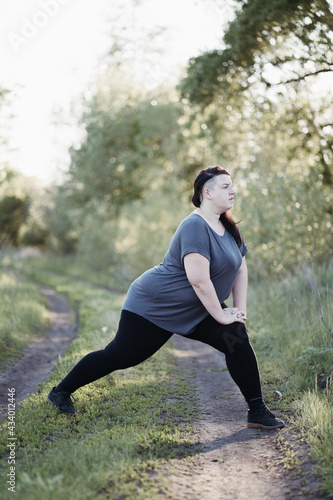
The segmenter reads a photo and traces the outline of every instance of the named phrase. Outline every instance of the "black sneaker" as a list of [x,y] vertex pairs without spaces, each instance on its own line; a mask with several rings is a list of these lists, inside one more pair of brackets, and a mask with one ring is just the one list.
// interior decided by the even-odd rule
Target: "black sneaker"
[[48,402],[53,404],[54,405],[61,411],[68,414],[75,414],[76,410],[72,402],[70,393],[63,391],[61,391],[55,392],[55,387],[53,387],[53,388],[50,392],[47,399]]
[[282,428],[285,426],[283,420],[277,419],[273,413],[268,409],[266,405],[260,406],[260,408],[253,412],[248,412],[247,422],[247,426],[253,428],[261,428],[267,430],[272,430]]

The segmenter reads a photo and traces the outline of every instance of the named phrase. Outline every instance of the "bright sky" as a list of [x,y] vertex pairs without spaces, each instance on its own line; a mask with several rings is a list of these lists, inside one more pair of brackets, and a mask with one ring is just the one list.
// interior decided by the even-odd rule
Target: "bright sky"
[[[129,0],[52,0],[0,0],[0,59],[1,63],[0,86],[15,88],[13,103],[10,109],[15,115],[8,128],[11,150],[7,158],[13,167],[30,176],[36,176],[46,183],[52,182],[55,178],[58,166],[68,166],[67,148],[75,136],[74,130],[69,130],[65,138],[57,127],[52,124],[54,111],[63,109],[67,115],[70,111],[70,103],[89,87],[100,68],[100,59],[111,47],[110,18],[114,18],[118,11],[117,6],[133,3]],[[173,73],[191,57],[203,51],[220,46],[223,26],[232,15],[230,0],[225,0],[224,9],[215,9],[216,0],[141,0],[136,8],[128,7],[126,11],[130,26],[140,27],[149,26],[165,26],[167,30],[165,40],[164,71],[153,73],[155,78],[168,72]]]

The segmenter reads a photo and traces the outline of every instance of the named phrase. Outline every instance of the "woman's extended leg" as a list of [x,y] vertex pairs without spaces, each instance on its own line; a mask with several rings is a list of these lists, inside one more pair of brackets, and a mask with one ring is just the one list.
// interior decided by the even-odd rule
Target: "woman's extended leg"
[[[64,411],[55,401],[54,393],[66,393],[67,404],[69,401],[69,395],[80,387],[92,382],[118,369],[124,369],[138,364],[149,358],[163,346],[173,334],[155,325],[149,321],[136,314],[123,310],[120,319],[117,333],[114,339],[104,349],[92,352],[88,354],[78,362],[68,374],[51,392],[48,399],[57,406]],[[66,411],[69,413],[75,413],[74,407],[71,411]]]

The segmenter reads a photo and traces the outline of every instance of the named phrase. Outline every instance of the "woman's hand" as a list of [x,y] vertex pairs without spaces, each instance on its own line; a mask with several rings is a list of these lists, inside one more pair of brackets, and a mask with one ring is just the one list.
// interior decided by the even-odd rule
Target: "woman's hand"
[[225,324],[225,325],[234,323],[235,322],[240,322],[245,324],[247,318],[245,312],[242,311],[237,308],[232,307],[228,307],[223,309],[223,312],[224,316],[221,322],[221,324]]

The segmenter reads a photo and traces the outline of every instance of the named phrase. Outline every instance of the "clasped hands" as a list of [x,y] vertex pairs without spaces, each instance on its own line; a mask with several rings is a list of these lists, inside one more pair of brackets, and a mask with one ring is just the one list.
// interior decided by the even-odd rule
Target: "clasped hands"
[[228,307],[223,309],[224,317],[225,322],[222,324],[230,324],[236,322],[246,323],[245,322],[247,318],[245,312],[237,308],[233,307]]

